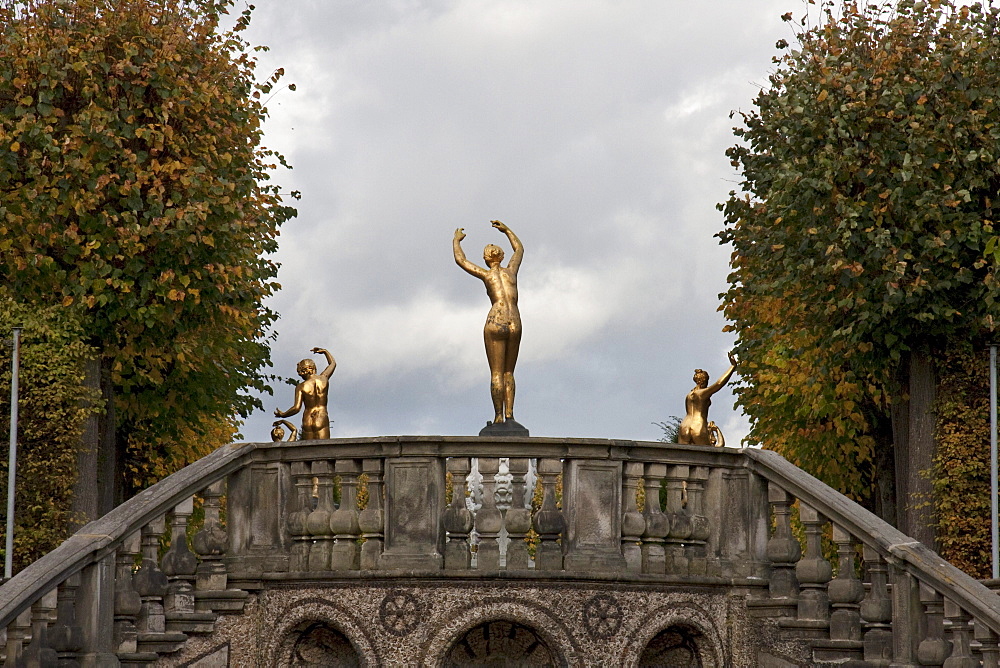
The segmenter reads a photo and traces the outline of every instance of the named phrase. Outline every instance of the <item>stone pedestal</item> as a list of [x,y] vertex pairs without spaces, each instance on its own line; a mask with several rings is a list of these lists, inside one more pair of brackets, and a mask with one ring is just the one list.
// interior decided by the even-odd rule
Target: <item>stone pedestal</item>
[[386,458],[385,464],[385,548],[379,560],[379,568],[400,569],[441,569],[443,564],[443,532],[440,523],[444,499],[444,461],[436,457],[408,457],[404,458]]
[[626,565],[621,549],[621,513],[616,510],[621,508],[622,462],[603,460],[569,460],[565,470],[564,493],[564,511],[566,519],[565,546],[565,566],[567,570],[613,571],[624,570]]

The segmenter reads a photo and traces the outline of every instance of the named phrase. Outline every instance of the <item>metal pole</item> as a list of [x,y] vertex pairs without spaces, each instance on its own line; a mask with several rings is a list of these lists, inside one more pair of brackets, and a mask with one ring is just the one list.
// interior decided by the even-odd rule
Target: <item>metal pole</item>
[[9,460],[6,529],[5,557],[4,580],[12,578],[14,519],[14,508],[16,473],[17,449],[18,397],[19,371],[20,338],[21,328],[15,327],[12,331],[13,346],[12,359],[11,402]]
[[990,345],[990,414],[991,436],[991,526],[992,560],[992,576],[993,580],[1000,579],[1000,530],[998,528],[998,449],[997,426],[997,345]]

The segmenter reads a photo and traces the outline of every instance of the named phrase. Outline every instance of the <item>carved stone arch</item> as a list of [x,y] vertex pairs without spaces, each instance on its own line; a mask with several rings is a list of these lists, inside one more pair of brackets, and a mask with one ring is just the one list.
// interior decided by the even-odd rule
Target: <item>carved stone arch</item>
[[[272,630],[262,647],[262,655],[267,659],[264,665],[287,667],[307,665],[349,665],[366,666],[379,664],[374,643],[363,625],[349,609],[322,598],[311,597],[296,601],[277,613],[273,619]],[[351,652],[357,661],[351,661]],[[338,660],[334,663],[329,662],[333,658]],[[316,662],[310,657],[317,657]]]
[[697,668],[722,668],[730,664],[725,659],[721,637],[707,612],[689,602],[664,605],[648,613],[641,622],[630,631],[621,659],[622,665],[676,665],[660,663],[644,663],[644,658],[648,661],[651,656],[669,649],[672,643],[678,650],[675,654],[678,659],[686,654],[679,649],[689,648],[692,659],[688,662],[675,664]]
[[[526,634],[534,634],[545,645],[551,656],[551,665],[560,666],[576,665],[581,662],[581,654],[570,630],[556,613],[534,602],[505,600],[490,597],[478,600],[456,611],[448,621],[431,631],[429,639],[423,648],[421,665],[447,665],[448,654],[470,633],[487,627],[487,631],[512,634],[511,641],[516,645],[525,640]],[[495,623],[499,624],[491,630],[488,626]]]

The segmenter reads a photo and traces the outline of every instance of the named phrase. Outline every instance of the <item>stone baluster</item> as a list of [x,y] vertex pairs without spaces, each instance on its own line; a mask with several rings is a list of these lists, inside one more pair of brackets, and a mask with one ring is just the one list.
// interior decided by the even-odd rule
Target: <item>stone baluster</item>
[[508,464],[508,469],[512,477],[511,481],[512,495],[511,506],[505,511],[504,518],[505,526],[509,539],[506,556],[506,570],[524,570],[529,568],[529,558],[528,547],[525,540],[531,527],[531,510],[525,499],[526,481],[529,465],[529,460],[525,458],[510,458]]
[[814,658],[818,660],[855,662],[863,658],[863,649],[859,606],[865,593],[863,584],[856,573],[854,541],[849,532],[833,523],[832,536],[838,552],[838,573],[836,578],[829,582],[827,593],[833,610],[830,616],[830,639],[814,643]]
[[158,554],[161,536],[165,533],[165,518],[162,516],[155,519],[143,527],[141,533],[141,544],[142,560],[139,568],[133,577],[135,589],[141,597],[142,605],[137,625],[140,633],[164,633],[166,629],[163,600],[167,592],[168,578],[162,571],[158,563]]
[[376,569],[383,550],[384,536],[383,481],[383,460],[379,458],[363,460],[363,470],[367,477],[368,500],[365,509],[360,512],[358,520],[359,526],[364,542],[361,547],[360,562],[360,568],[366,570]]
[[57,600],[57,615],[55,624],[49,633],[49,641],[51,646],[56,653],[61,666],[77,666],[78,654],[83,645],[83,631],[81,626],[77,624],[76,615],[76,591],[80,582],[79,574],[74,574],[61,584],[58,589]]
[[867,594],[860,605],[859,612],[864,621],[863,656],[865,663],[876,666],[888,666],[892,660],[892,602],[888,594],[887,565],[879,552],[868,545],[863,545],[863,557],[870,584]]
[[688,561],[685,551],[685,545],[692,531],[692,526],[690,518],[683,507],[684,486],[688,477],[689,467],[685,465],[675,465],[667,467],[666,484],[666,514],[669,519],[669,529],[665,544],[665,572],[686,575],[688,570]]
[[290,467],[296,493],[294,510],[288,515],[287,523],[293,543],[290,551],[289,570],[293,572],[303,572],[308,570],[308,556],[312,541],[311,536],[306,525],[308,517],[312,510],[312,499],[311,495],[312,481],[312,475],[309,462],[293,461]]
[[451,502],[442,514],[442,523],[446,533],[447,542],[445,546],[444,569],[469,569],[471,565],[471,553],[468,540],[469,534],[473,526],[472,512],[467,507],[466,496],[467,477],[471,470],[470,458],[464,457],[452,457],[447,460],[447,470],[451,477]]
[[892,665],[919,665],[917,657],[917,645],[924,636],[922,627],[923,607],[920,598],[920,588],[915,577],[908,572],[900,561],[889,558],[892,605],[892,619],[891,623],[893,644]]
[[133,586],[133,569],[135,558],[139,552],[139,535],[137,531],[126,538],[117,550],[116,561],[113,638],[113,645],[117,655],[137,653],[137,628],[135,623],[143,602]]
[[943,668],[978,668],[980,664],[979,660],[974,658],[971,647],[972,626],[971,622],[972,617],[949,599],[945,597],[944,606],[944,614],[950,623],[949,632],[952,650],[950,656],[943,662]]
[[642,553],[640,545],[646,527],[645,518],[638,509],[637,500],[639,486],[642,480],[643,462],[625,462],[623,472],[622,525],[622,553],[626,563],[626,571],[634,573],[642,573]]
[[6,631],[5,668],[15,668],[23,665],[23,654],[25,641],[30,637],[32,613],[30,607],[21,613],[15,620],[8,625]]
[[686,508],[691,526],[691,530],[685,550],[688,561],[688,574],[693,575],[706,575],[708,571],[707,548],[707,540],[710,534],[710,523],[704,511],[704,491],[706,482],[709,476],[709,467],[692,467],[687,482],[687,501]]
[[977,622],[974,626],[975,638],[979,642],[983,668],[1000,668],[1000,638],[998,638],[998,634],[987,627],[983,624]]
[[535,562],[536,570],[555,571],[563,569],[563,558],[562,547],[557,542],[565,527],[565,522],[562,511],[556,507],[556,489],[557,479],[562,470],[562,461],[558,459],[538,459],[537,472],[542,485],[543,495],[541,507],[533,516],[533,527],[539,535],[540,541],[536,549]]
[[[220,515],[221,498],[223,494],[223,481],[220,480],[210,485],[202,491],[204,515],[205,519],[202,529],[196,533],[192,541],[195,550],[201,560],[196,572],[196,588],[198,592],[223,591],[227,588],[227,572],[222,560],[227,544],[227,535],[221,524]],[[196,599],[202,598],[196,594]]]
[[810,638],[828,638],[828,630],[830,618],[830,603],[827,587],[832,575],[832,566],[823,556],[821,543],[822,529],[825,519],[817,510],[800,500],[799,507],[799,518],[805,529],[806,543],[806,553],[796,566],[796,573],[800,586],[796,620],[791,626],[803,630]]
[[500,511],[497,507],[495,495],[497,482],[496,477],[499,470],[499,459],[495,457],[484,458],[480,457],[478,461],[479,472],[482,476],[482,504],[475,517],[475,528],[479,536],[479,542],[477,550],[477,569],[483,571],[497,571],[500,567],[500,548],[498,538],[504,522]]
[[58,660],[57,653],[49,646],[48,629],[55,616],[57,597],[57,590],[52,590],[37,600],[31,607],[30,623],[31,631],[29,643],[22,656],[23,665],[30,666],[55,666]]
[[664,543],[670,529],[670,518],[662,512],[660,504],[660,493],[661,481],[666,473],[666,465],[658,463],[646,463],[644,469],[644,482],[645,496],[643,514],[645,518],[645,529],[643,533],[643,543],[641,547],[642,572],[652,574],[664,574],[666,565]]
[[167,577],[168,582],[164,603],[166,626],[169,631],[206,631],[205,623],[211,621],[202,619],[203,614],[196,611],[194,588],[198,563],[198,559],[188,546],[187,529],[189,519],[193,511],[193,498],[189,497],[175,506],[170,516],[171,536],[170,546],[161,561],[161,569]]
[[796,566],[801,556],[801,548],[799,542],[792,534],[790,521],[792,498],[786,491],[773,482],[768,482],[768,499],[774,515],[775,529],[766,546],[766,553],[771,565],[771,574],[769,580],[769,592],[772,605],[776,607],[778,615],[783,617],[790,616],[797,608],[799,584],[796,574]]
[[951,653],[952,647],[950,642],[944,638],[944,601],[942,595],[924,583],[920,583],[919,588],[920,601],[924,609],[925,619],[925,631],[917,649],[917,657],[921,665],[928,666],[941,666]]
[[333,544],[334,537],[330,527],[330,517],[334,511],[333,500],[333,471],[329,461],[321,460],[312,462],[312,474],[316,481],[316,489],[318,496],[318,501],[316,506],[308,516],[306,520],[306,526],[313,541],[308,557],[308,570],[313,572],[330,570]]
[[341,459],[336,461],[335,470],[340,477],[341,495],[339,508],[331,514],[330,528],[334,535],[335,543],[331,551],[331,570],[358,570],[360,566],[360,546],[358,540],[360,538],[359,513],[357,509],[357,494],[358,478],[361,471],[361,461],[354,459]]

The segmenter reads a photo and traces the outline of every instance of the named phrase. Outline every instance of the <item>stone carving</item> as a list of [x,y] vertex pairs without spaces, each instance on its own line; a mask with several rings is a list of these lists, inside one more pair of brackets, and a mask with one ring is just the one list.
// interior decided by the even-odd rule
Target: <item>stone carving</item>
[[583,614],[584,624],[590,636],[597,639],[608,638],[616,634],[621,628],[623,617],[623,612],[615,597],[609,594],[598,594],[591,597],[584,605]]
[[417,598],[411,594],[399,589],[394,589],[387,593],[379,607],[379,618],[386,630],[394,636],[405,636],[412,632],[419,624],[421,620],[421,607]]

